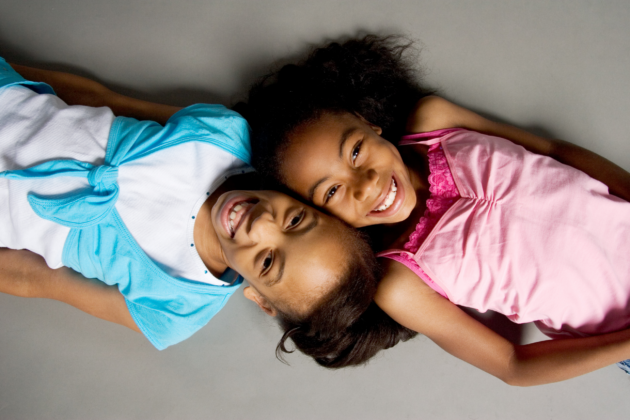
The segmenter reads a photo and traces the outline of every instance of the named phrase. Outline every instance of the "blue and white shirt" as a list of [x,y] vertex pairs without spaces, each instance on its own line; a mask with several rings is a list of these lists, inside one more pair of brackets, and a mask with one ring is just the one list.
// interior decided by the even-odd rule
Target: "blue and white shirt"
[[208,322],[221,308],[240,283],[233,272],[226,272],[220,280],[210,274],[197,253],[193,238],[195,216],[206,198],[230,175],[250,171],[249,127],[238,114],[219,105],[195,105],[182,110],[172,116],[164,127],[156,123],[114,116],[109,109],[67,105],[53,94],[49,86],[25,81],[0,58],[0,246],[30,250],[43,256],[52,268],[68,266],[90,277],[118,286],[138,327],[157,348],[161,349],[185,339]]

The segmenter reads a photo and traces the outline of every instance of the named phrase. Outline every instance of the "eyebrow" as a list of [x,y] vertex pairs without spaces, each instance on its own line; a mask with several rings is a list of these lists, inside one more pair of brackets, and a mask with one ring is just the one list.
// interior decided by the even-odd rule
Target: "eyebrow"
[[[347,141],[352,135],[352,134],[358,130],[358,127],[350,127],[344,131],[340,137],[339,148],[339,159],[343,159],[343,150]],[[309,201],[313,201],[315,191],[322,183],[329,179],[329,177],[323,177],[314,184],[309,190],[307,196]]]
[[341,159],[343,155],[343,151],[345,144],[352,134],[358,130],[358,127],[350,127],[343,132],[340,138],[339,151],[339,158]]
[[[318,225],[319,221],[319,216],[317,213],[313,213],[313,220],[305,227],[297,232],[296,231],[294,236],[302,237],[303,236],[312,230]],[[280,257],[280,267],[276,276],[272,281],[268,283],[268,287],[277,284],[281,279],[283,275],[285,266],[286,260],[283,252]]]

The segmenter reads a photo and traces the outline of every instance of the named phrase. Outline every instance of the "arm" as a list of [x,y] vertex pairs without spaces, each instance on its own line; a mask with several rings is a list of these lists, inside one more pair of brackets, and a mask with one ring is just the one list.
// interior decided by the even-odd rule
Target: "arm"
[[380,284],[375,299],[376,303],[397,322],[427,336],[443,349],[455,356],[495,376],[511,385],[528,386],[561,381],[590,372],[630,357],[630,330],[585,338],[544,341],[526,345],[514,345],[467,315],[455,305],[442,297],[427,286],[410,270],[401,264],[393,261],[388,261],[387,274]]
[[18,251],[0,247],[0,292],[25,297],[33,297],[54,299],[71,305],[89,314],[108,321],[123,325],[135,331],[140,332],[129,312],[124,297],[115,286],[109,286],[99,281],[87,279],[71,269],[64,267],[56,270],[50,269],[39,255],[23,250]]
[[436,96],[428,96],[419,101],[408,121],[407,131],[413,133],[431,131],[444,128],[460,127],[507,139],[526,148],[532,152],[552,157],[560,162],[578,169],[608,186],[610,193],[630,202],[630,173],[599,155],[581,147],[562,140],[554,140],[546,139],[512,126],[491,121],[471,111]]
[[44,82],[51,85],[60,98],[70,105],[82,105],[94,107],[106,106],[112,109],[113,113],[118,116],[126,116],[136,118],[140,120],[153,120],[163,124],[176,112],[181,108],[167,105],[159,104],[132,98],[114,92],[99,83],[89,79],[67,73],[46,70],[11,64],[14,69],[25,78],[33,81]]

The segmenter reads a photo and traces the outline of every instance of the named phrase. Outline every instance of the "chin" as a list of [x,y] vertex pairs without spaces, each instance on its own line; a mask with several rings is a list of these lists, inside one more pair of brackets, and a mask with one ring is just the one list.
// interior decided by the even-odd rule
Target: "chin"
[[392,216],[392,220],[387,222],[388,223],[399,223],[404,221],[408,219],[413,211],[415,207],[415,200],[416,202],[415,198],[412,203],[408,206],[403,207],[397,214]]

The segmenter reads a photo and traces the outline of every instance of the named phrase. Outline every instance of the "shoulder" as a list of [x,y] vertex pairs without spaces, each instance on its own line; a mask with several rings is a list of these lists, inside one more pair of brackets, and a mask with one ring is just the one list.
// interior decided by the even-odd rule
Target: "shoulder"
[[416,133],[432,131],[445,128],[450,128],[454,127],[457,120],[457,113],[459,107],[443,98],[434,95],[430,95],[419,100],[408,118],[406,128],[407,132],[412,133]]
[[375,298],[377,305],[399,324],[430,337],[439,329],[440,320],[442,316],[457,307],[428,286],[409,269],[400,263],[390,260],[386,265],[386,273],[379,284]]
[[166,125],[174,128],[173,132],[185,135],[193,135],[205,139],[231,153],[248,164],[251,160],[250,128],[246,120],[239,114],[221,105],[213,104],[196,104],[178,111],[168,121]]
[[418,299],[441,297],[438,293],[433,290],[412,271],[403,264],[393,260],[386,259],[383,263],[385,270],[385,274],[380,282],[374,299],[379,306],[387,312],[397,310],[394,308],[399,308],[412,301],[416,303]]
[[430,95],[419,100],[408,118],[406,129],[408,133],[417,133],[449,128],[465,128],[478,131],[484,131],[489,121],[474,112],[467,109],[438,96]]
[[219,104],[195,104],[177,111],[168,121],[168,123],[182,125],[200,125],[212,127],[216,129],[221,129],[226,131],[235,130],[241,131],[248,130],[248,125],[245,119],[238,113]]

